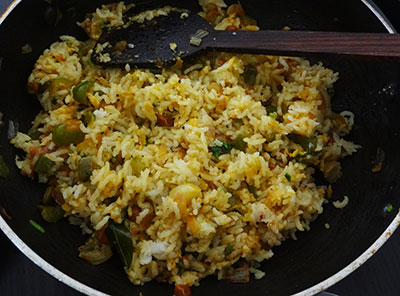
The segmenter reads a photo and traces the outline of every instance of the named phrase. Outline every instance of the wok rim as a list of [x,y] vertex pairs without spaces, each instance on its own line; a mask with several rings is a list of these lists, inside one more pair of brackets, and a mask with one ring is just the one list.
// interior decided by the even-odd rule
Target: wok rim
[[[12,229],[0,214],[0,228],[3,232],[18,249],[35,264],[52,276],[63,283],[80,292],[87,295],[100,296],[109,296],[109,295],[86,285],[75,279],[67,275],[50,264],[36,253],[23,241],[19,237]],[[292,296],[311,296],[323,291],[340,281],[357,269],[376,253],[391,236],[400,224],[400,211],[389,225],[372,245],[358,257],[345,267],[328,278],[317,284],[295,294]],[[376,17],[390,34],[396,34],[396,30],[385,15],[375,3],[371,0],[360,0]],[[23,0],[14,0],[0,16],[0,26],[7,17]]]

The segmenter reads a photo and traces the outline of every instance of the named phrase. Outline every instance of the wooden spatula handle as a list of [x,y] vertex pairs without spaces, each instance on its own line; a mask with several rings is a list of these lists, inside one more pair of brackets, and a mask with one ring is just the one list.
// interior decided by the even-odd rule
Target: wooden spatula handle
[[400,34],[366,33],[351,33],[329,32],[289,31],[214,31],[205,41],[203,45],[207,48],[221,51],[261,54],[297,56],[315,56],[315,54],[340,55],[400,58]]

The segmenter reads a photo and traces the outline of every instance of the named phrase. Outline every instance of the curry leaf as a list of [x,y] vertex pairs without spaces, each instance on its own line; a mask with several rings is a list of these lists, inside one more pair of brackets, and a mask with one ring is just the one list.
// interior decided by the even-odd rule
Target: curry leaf
[[133,252],[133,245],[130,231],[127,228],[124,224],[118,224],[112,221],[110,221],[106,230],[107,237],[109,238],[113,246],[117,251],[122,261],[127,269],[131,265]]

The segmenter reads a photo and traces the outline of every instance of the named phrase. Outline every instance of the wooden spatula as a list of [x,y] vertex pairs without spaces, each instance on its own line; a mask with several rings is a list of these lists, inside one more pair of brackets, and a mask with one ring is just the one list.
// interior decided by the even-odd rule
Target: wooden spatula
[[105,31],[99,39],[92,57],[93,62],[104,66],[123,67],[128,64],[132,67],[160,67],[173,64],[178,58],[185,59],[208,50],[241,53],[312,57],[331,55],[342,55],[351,57],[400,58],[400,38],[399,34],[373,33],[350,33],[328,32],[294,31],[217,31],[204,19],[191,11],[176,10],[171,12],[166,16],[159,16],[151,20],[140,23],[134,22],[126,27],[112,28]]

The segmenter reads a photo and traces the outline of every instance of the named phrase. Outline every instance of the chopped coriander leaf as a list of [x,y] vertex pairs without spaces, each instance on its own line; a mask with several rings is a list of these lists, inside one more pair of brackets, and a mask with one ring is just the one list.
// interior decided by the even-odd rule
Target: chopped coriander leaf
[[211,146],[211,151],[213,155],[217,160],[219,159],[220,151],[220,147],[218,146],[213,146],[212,148]]
[[286,172],[285,177],[290,183],[291,179],[291,175],[287,173]]
[[277,107],[272,105],[267,106],[265,107],[266,109],[267,114],[276,113],[277,111]]
[[386,205],[384,209],[386,211],[384,212],[390,213],[393,209],[393,208],[392,204],[387,204],[389,205]]
[[29,223],[37,230],[42,233],[46,233],[45,232],[44,228],[39,225],[39,224],[32,220],[29,220]]
[[230,255],[233,251],[234,245],[233,243],[229,243],[225,249],[224,252],[225,256],[226,256]]
[[211,151],[214,157],[218,160],[220,155],[229,153],[235,145],[234,143],[229,143],[229,144],[224,141],[222,141],[222,146],[213,146],[211,147]]
[[277,117],[277,113],[275,112],[270,113],[268,114],[271,118],[276,119]]

